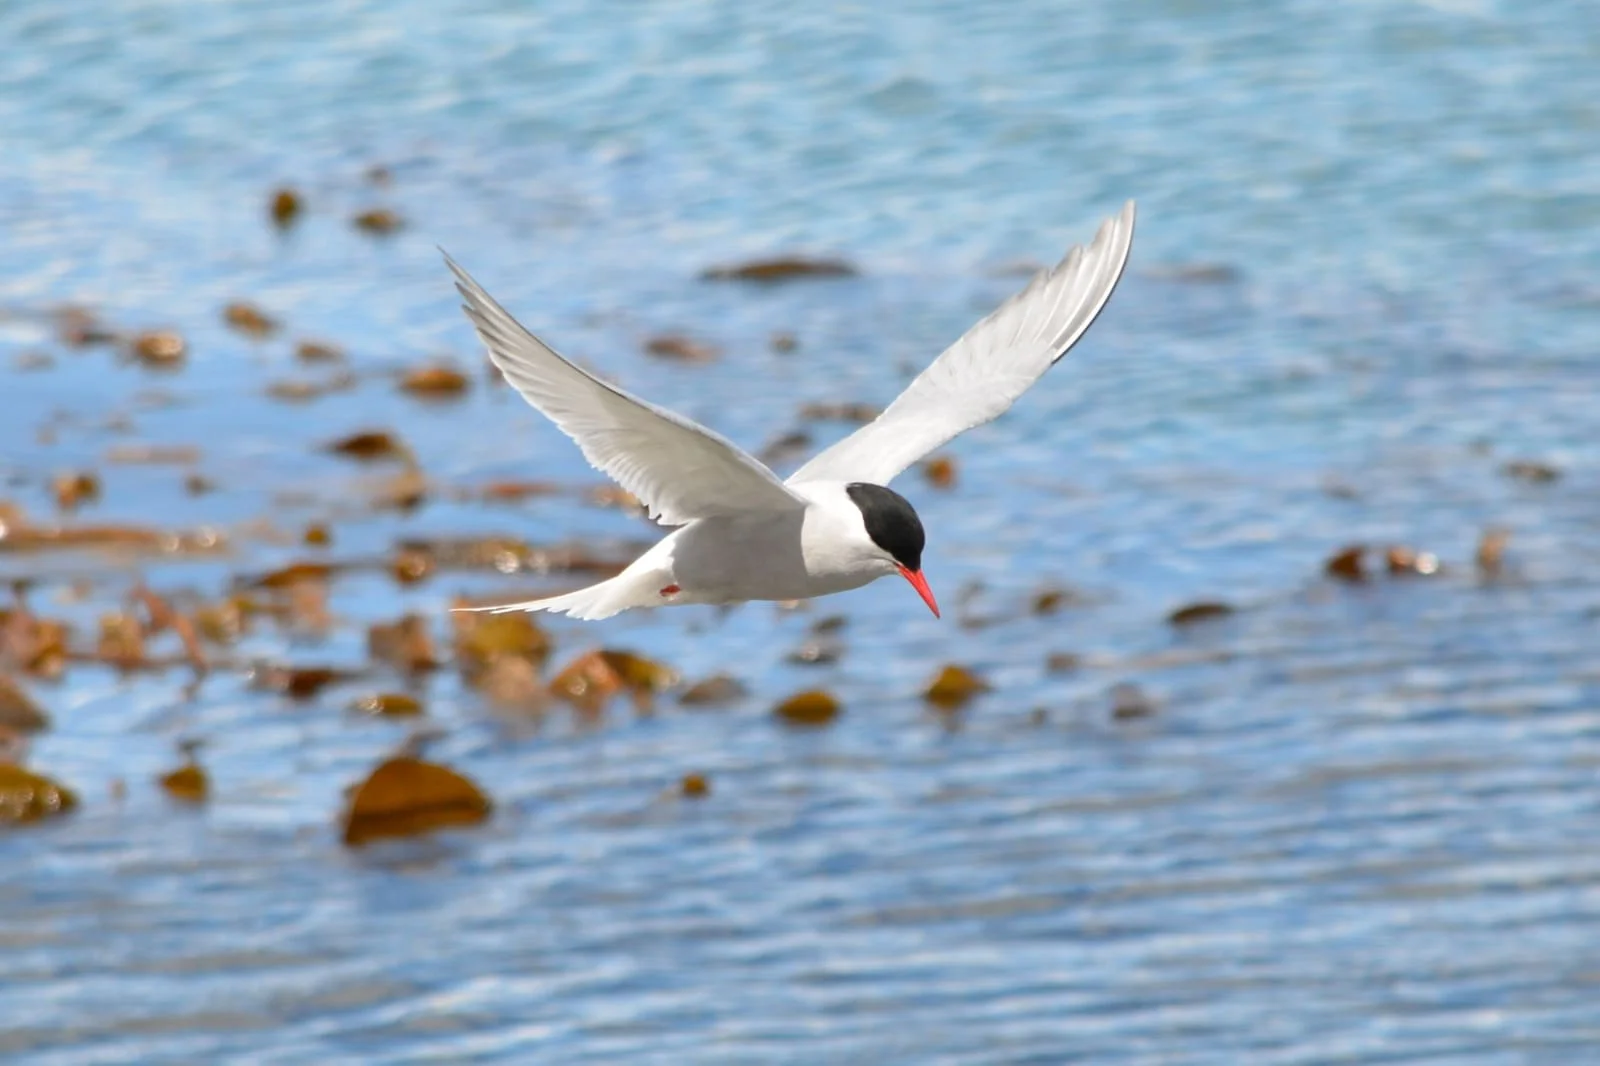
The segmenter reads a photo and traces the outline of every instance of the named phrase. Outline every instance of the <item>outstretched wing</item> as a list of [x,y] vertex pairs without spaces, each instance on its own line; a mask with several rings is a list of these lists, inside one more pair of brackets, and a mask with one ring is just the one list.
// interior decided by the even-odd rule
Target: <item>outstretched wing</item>
[[791,484],[809,481],[860,481],[884,485],[917,460],[958,435],[1003,413],[1076,343],[1103,309],[1122,275],[1129,254],[1135,223],[1135,204],[1130,200],[1118,215],[1105,221],[1088,247],[1074,246],[1055,267],[1039,272],[1026,288],[979,322],[927,367],[877,419],[818,454],[788,478]]
[[765,466],[721,436],[685,418],[643,401],[575,366],[526,330],[446,254],[464,302],[463,308],[487,348],[491,360],[521,395],[575,441],[588,461],[638,498],[658,522],[674,526],[716,515],[797,508],[806,505]]

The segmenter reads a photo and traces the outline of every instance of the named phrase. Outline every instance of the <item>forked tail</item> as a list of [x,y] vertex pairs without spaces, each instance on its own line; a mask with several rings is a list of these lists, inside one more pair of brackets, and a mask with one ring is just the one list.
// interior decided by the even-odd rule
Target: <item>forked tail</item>
[[578,620],[597,620],[607,618],[637,605],[630,602],[624,588],[618,588],[620,576],[562,595],[514,603],[456,609],[497,614],[527,611],[543,611],[565,614]]

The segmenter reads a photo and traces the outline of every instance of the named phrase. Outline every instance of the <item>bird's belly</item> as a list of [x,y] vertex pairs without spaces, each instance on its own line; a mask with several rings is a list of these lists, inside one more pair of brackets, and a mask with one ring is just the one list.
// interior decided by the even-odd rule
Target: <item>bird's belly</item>
[[748,565],[736,565],[706,573],[692,572],[685,578],[682,570],[674,568],[674,578],[683,590],[678,602],[732,603],[753,600],[797,600],[843,592],[862,587],[876,578],[876,574],[809,573],[781,565],[765,565],[759,562]]
[[706,520],[683,529],[672,537],[671,572],[681,591],[675,602],[730,603],[746,601],[803,599],[861,588],[880,575],[870,572],[837,570],[807,562],[802,546],[799,517],[782,515],[748,519]]
[[715,602],[740,602],[748,600],[767,600],[778,601],[807,599],[856,589],[870,583],[878,575],[813,575],[800,580],[773,581],[763,574],[751,574],[739,582],[726,585],[717,591],[721,598]]

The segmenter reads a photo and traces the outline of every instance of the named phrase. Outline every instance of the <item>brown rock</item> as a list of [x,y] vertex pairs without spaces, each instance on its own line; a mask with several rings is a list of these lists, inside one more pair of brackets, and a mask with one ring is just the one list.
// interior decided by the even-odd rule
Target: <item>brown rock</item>
[[208,776],[204,769],[192,760],[158,778],[158,782],[165,792],[174,799],[191,804],[200,804],[208,798],[210,785]]
[[144,636],[139,620],[130,614],[120,612],[104,613],[100,619],[97,655],[101,660],[124,668],[129,668],[139,665],[144,659]]
[[781,256],[709,268],[701,274],[703,280],[734,281],[769,283],[800,279],[852,277],[859,273],[850,263],[837,259],[813,259],[797,256]]
[[507,656],[525,659],[536,666],[543,665],[553,645],[549,635],[538,626],[527,613],[498,614],[457,611],[450,615],[454,631],[455,654],[464,670],[470,672],[483,667],[496,657]]
[[1386,567],[1390,574],[1398,576],[1431,576],[1440,572],[1442,566],[1437,556],[1431,552],[1419,552],[1407,546],[1399,545],[1387,548],[1385,552]]
[[1348,582],[1359,582],[1365,580],[1367,576],[1364,564],[1365,546],[1357,544],[1345,547],[1329,558],[1325,564],[1324,571],[1329,577]]
[[686,362],[703,363],[713,361],[719,354],[718,349],[711,345],[697,341],[680,334],[667,334],[651,338],[645,345],[645,350],[648,354],[662,358]]
[[413,696],[401,693],[377,693],[360,698],[352,704],[352,710],[362,714],[378,717],[398,718],[421,716],[424,712],[421,702]]
[[352,217],[352,225],[359,230],[373,236],[384,237],[391,236],[405,227],[405,221],[399,213],[386,208],[376,208],[360,212]]
[[427,399],[450,399],[458,397],[466,391],[470,383],[468,377],[457,368],[446,364],[431,364],[411,369],[403,375],[400,384],[402,390],[416,397]]
[[838,421],[862,424],[873,421],[880,412],[879,408],[866,403],[810,403],[802,405],[799,413],[802,419],[814,421]]
[[843,655],[845,647],[842,641],[826,637],[813,637],[807,639],[785,656],[785,661],[792,664],[809,666],[828,665],[838,661]]
[[182,365],[187,356],[187,347],[183,337],[174,330],[152,330],[139,333],[130,342],[129,349],[133,357],[144,366],[159,369],[174,369]]
[[629,651],[603,648],[599,653],[618,676],[640,709],[647,709],[656,695],[678,683],[678,675],[674,670],[659,662]]
[[478,493],[479,497],[486,502],[495,503],[515,503],[531,498],[558,495],[562,490],[560,486],[548,481],[518,480],[505,480],[488,483]]
[[93,311],[82,307],[67,306],[59,309],[55,314],[57,335],[63,345],[72,348],[82,348],[94,345],[115,343],[118,339],[117,332],[102,323]]
[[61,473],[53,479],[52,486],[58,507],[64,511],[74,511],[83,503],[99,500],[101,493],[101,485],[98,476],[90,472]]
[[542,712],[550,700],[550,695],[543,682],[535,665],[527,659],[512,655],[495,655],[475,677],[475,684],[486,700],[497,707],[525,712]]
[[388,431],[370,430],[354,433],[335,440],[322,447],[324,451],[362,462],[370,462],[382,460],[411,460],[413,454],[408,446]]
[[368,654],[372,658],[409,672],[430,670],[438,666],[432,637],[425,618],[409,612],[393,623],[377,623],[369,626],[367,641]]
[[923,465],[923,473],[929,484],[938,489],[948,489],[954,487],[956,480],[956,463],[950,456],[936,456],[925,461]]
[[296,584],[309,581],[325,582],[332,576],[333,568],[329,563],[302,561],[290,564],[265,574],[252,583],[254,587],[272,590],[285,589]]
[[77,806],[77,798],[71,790],[49,778],[15,765],[0,763],[0,825],[28,823],[66,813]]
[[295,350],[296,358],[302,362],[310,364],[333,363],[344,362],[345,352],[335,344],[309,339],[303,339],[297,343]]
[[749,693],[748,688],[736,678],[727,674],[716,674],[687,687],[679,696],[679,703],[685,706],[702,707],[717,706],[735,702],[746,697]]
[[255,670],[254,681],[256,687],[278,692],[298,701],[313,699],[326,687],[353,679],[356,675],[350,671],[332,667],[312,666],[299,667],[277,666],[265,666]]
[[303,204],[300,195],[292,188],[284,187],[275,191],[269,199],[268,213],[271,220],[280,230],[289,228],[302,216]]
[[46,712],[31,698],[21,684],[6,673],[0,672],[0,728],[23,733],[33,733],[50,728],[50,719]]
[[1226,603],[1211,601],[1200,601],[1177,608],[1168,615],[1168,623],[1180,627],[1229,616],[1235,612],[1234,608]]
[[235,301],[226,305],[223,310],[223,320],[231,328],[255,339],[265,339],[276,332],[280,325],[278,321],[258,307],[247,302]]
[[946,665],[936,676],[924,692],[924,698],[930,703],[943,710],[954,710],[963,706],[977,695],[990,690],[991,686],[969,670],[957,665]]
[[567,701],[584,713],[594,715],[602,711],[613,695],[623,690],[626,682],[601,652],[597,650],[582,654],[557,674],[550,684],[552,694]]
[[425,580],[433,571],[432,558],[427,552],[409,548],[401,548],[391,560],[390,571],[400,585],[411,585]]
[[823,690],[808,690],[789,697],[774,708],[774,714],[785,724],[798,727],[815,728],[831,724],[841,712],[841,705],[835,697]]
[[443,828],[479,825],[492,813],[492,803],[474,782],[448,767],[403,754],[384,761],[355,789],[344,817],[343,842],[352,848],[382,837],[409,836]]
[[1502,572],[1505,551],[1510,539],[1510,532],[1501,528],[1491,527],[1483,530],[1476,550],[1475,561],[1481,573],[1487,577],[1496,577]]
[[1054,614],[1062,609],[1082,602],[1083,597],[1077,592],[1069,588],[1057,587],[1045,587],[1034,593],[1029,605],[1031,613],[1041,616]]
[[1132,720],[1150,717],[1156,713],[1156,705],[1140,688],[1130,683],[1121,683],[1114,686],[1110,692],[1112,718],[1120,720]]
[[1503,468],[1503,473],[1513,478],[1536,484],[1546,484],[1558,480],[1562,472],[1552,464],[1533,460],[1517,460],[1507,463]]
[[1046,669],[1052,673],[1067,673],[1074,672],[1083,666],[1083,657],[1079,654],[1068,652],[1056,652],[1048,655],[1046,661]]

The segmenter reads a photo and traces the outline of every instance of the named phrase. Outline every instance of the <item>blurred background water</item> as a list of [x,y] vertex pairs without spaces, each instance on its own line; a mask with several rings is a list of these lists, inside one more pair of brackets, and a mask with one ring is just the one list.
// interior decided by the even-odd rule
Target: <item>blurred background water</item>
[[[0,4],[0,496],[47,517],[52,474],[95,468],[105,492],[86,518],[229,530],[232,555],[125,563],[0,552],[0,575],[35,579],[32,604],[91,626],[134,582],[202,595],[309,552],[259,531],[330,521],[335,561],[371,558],[405,538],[488,533],[605,545],[654,535],[638,518],[565,495],[492,508],[442,490],[409,514],[352,507],[354,474],[315,445],[359,428],[401,433],[436,487],[518,478],[595,484],[576,449],[504,388],[425,406],[395,390],[389,372],[441,354],[478,364],[435,246],[444,246],[533,329],[641,393],[756,448],[800,427],[805,402],[883,402],[964,328],[1131,197],[1141,210],[1130,275],[1086,341],[1007,416],[953,444],[955,487],[904,480],[931,533],[926,569],[954,617],[937,623],[898,581],[790,612],[766,604],[553,623],[558,662],[601,642],[650,654],[693,678],[731,671],[751,692],[725,710],[612,710],[601,725],[506,719],[448,670],[423,683],[438,758],[479,781],[498,806],[486,827],[357,851],[339,844],[341,795],[410,730],[345,714],[349,689],[291,702],[223,669],[190,691],[181,670],[129,674],[87,664],[30,691],[54,716],[28,761],[81,793],[72,816],[0,836],[0,1052],[13,1063],[306,1062],[1574,1063],[1600,1054],[1600,787],[1596,406],[1600,396],[1600,22],[1587,2],[1184,3],[1179,0],[912,4],[249,2]],[[450,597],[527,587],[492,575],[444,575],[408,588],[365,571],[332,583],[333,632],[318,641],[260,629],[242,651],[264,661],[363,664],[362,624],[416,610],[442,635]],[[176,376],[57,344],[51,314],[67,303],[126,328],[175,326],[190,343]],[[758,289],[699,280],[705,267],[783,251],[847,258],[860,276]],[[357,387],[295,405],[268,398],[304,335],[346,347]],[[1442,573],[1344,584],[1323,576],[1324,559],[1353,542],[1437,552]],[[181,737],[201,737],[215,795],[201,811],[177,810],[153,783]],[[200,448],[194,468],[219,490],[194,496],[172,465],[107,466],[107,450],[128,441]],[[974,668],[994,689],[954,715],[930,711],[920,691],[947,661]],[[818,685],[846,707],[831,728],[796,733],[771,717],[778,698]],[[224,326],[220,308],[243,297],[285,320],[283,336],[257,343]],[[650,358],[643,339],[680,330],[722,350],[705,366]],[[834,663],[788,662],[820,615],[848,616]],[[280,235],[264,211],[276,186],[299,189],[306,217]],[[1473,549],[1488,526],[1511,534],[1502,573],[1480,573]],[[1238,608],[1205,626],[1169,626],[1167,613],[1199,599]],[[377,240],[347,222],[373,206],[403,215],[405,229]],[[1033,615],[1028,600],[1048,586],[1073,590],[1062,611]],[[687,772],[708,775],[709,798],[673,798]],[[1543,464],[1550,481],[1507,476],[1515,461]],[[1116,716],[1131,684],[1153,713]]]

